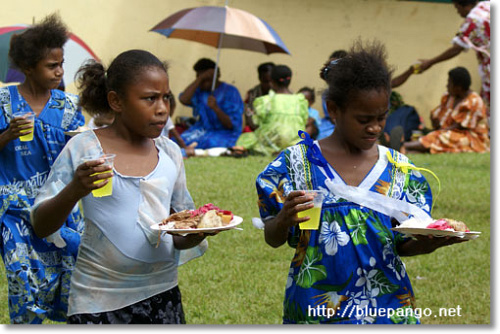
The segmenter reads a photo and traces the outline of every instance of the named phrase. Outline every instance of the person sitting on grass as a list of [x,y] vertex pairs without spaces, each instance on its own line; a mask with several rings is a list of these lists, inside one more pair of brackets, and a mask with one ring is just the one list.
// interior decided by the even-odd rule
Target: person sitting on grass
[[400,151],[401,147],[403,143],[411,140],[414,131],[423,131],[424,127],[422,120],[416,109],[412,106],[405,103],[401,94],[393,90],[390,96],[390,104],[385,126],[383,133],[380,138],[380,144],[391,148]]
[[254,131],[257,127],[254,123],[253,125],[252,117],[255,113],[253,109],[253,104],[254,100],[258,97],[263,96],[268,94],[271,87],[271,72],[275,64],[271,62],[267,62],[259,65],[258,68],[258,74],[259,84],[250,89],[247,93],[245,100],[245,121],[246,125],[243,132],[249,132]]
[[244,106],[240,94],[236,87],[227,83],[220,81],[220,69],[218,69],[214,90],[211,90],[216,64],[212,60],[205,58],[201,58],[193,67],[196,73],[196,77],[194,81],[186,87],[184,91],[180,93],[179,100],[182,104],[193,108],[193,116],[198,119],[196,123],[183,132],[181,136],[187,146],[196,143],[196,148],[201,149],[205,149],[215,147],[233,147],[242,131],[242,118]]
[[253,122],[258,126],[254,132],[243,133],[239,138],[235,147],[230,149],[232,155],[237,157],[247,155],[248,153],[268,156],[279,153],[283,149],[298,142],[300,139],[297,135],[298,131],[306,128],[308,116],[308,104],[303,94],[293,94],[289,87],[291,81],[292,73],[291,69],[285,65],[276,65],[271,72],[271,90],[269,94],[255,99],[254,104],[255,115],[253,117]]
[[466,68],[462,67],[457,67],[449,71],[448,75],[447,92],[442,96],[440,105],[432,111],[430,116],[432,124],[434,130],[426,135],[421,137],[416,141],[403,143],[402,151],[408,153],[429,152],[433,154],[440,153],[477,152],[482,153],[490,151],[490,142],[488,134],[487,107],[480,95],[470,89],[471,81],[470,74]]

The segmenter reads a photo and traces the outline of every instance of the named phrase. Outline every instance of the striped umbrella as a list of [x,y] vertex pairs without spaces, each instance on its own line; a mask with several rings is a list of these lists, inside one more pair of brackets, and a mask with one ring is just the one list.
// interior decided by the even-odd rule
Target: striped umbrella
[[[90,59],[100,60],[86,43],[82,41],[79,37],[72,33],[70,33],[69,38],[63,48],[64,50],[64,62],[63,66],[64,70],[63,81],[67,86],[74,81],[76,72],[83,63]],[[10,46],[10,40],[12,35],[25,31],[30,26],[23,24],[10,26],[0,27],[0,81],[5,82],[9,82],[10,78],[17,78],[20,76],[10,67],[8,54]]]
[[[284,53],[291,54],[274,29],[265,21],[246,11],[226,6],[222,7],[210,6],[203,6],[192,8],[184,9],[171,15],[159,23],[150,30],[161,34],[169,38],[175,38],[188,40],[197,42],[212,46],[218,49],[216,67],[216,72],[218,67],[220,52],[220,48],[228,48],[245,50],[258,52],[266,54],[277,53]],[[212,86],[212,90],[215,83],[216,74]]]

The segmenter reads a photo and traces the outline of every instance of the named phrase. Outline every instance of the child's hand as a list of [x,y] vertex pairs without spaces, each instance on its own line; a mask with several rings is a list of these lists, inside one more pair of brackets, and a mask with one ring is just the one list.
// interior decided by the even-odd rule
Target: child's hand
[[434,237],[431,235],[416,235],[415,238],[418,242],[418,247],[425,253],[429,253],[441,247],[448,246],[453,244],[460,243],[468,241],[468,239],[457,237]]
[[202,242],[207,236],[213,236],[219,233],[219,231],[215,231],[217,232],[205,233],[196,233],[190,234],[183,236],[173,233],[167,232],[170,234],[172,234],[175,248],[180,250],[184,249],[188,249],[196,246]]
[[[96,159],[98,160],[87,161],[79,165],[74,175],[73,179],[71,183],[76,196],[79,198],[85,197],[87,195],[93,190],[101,188],[111,181],[110,179],[113,175],[111,166],[107,166],[103,165],[104,161],[103,159]],[[104,180],[105,181],[93,183],[100,180]],[[104,173],[102,174],[95,174],[97,173]]]
[[287,227],[291,227],[310,219],[308,217],[298,218],[296,213],[303,211],[313,208],[314,204],[311,202],[315,199],[311,196],[306,194],[304,191],[299,190],[297,191],[292,191],[286,198],[283,207],[279,213],[276,218],[279,225]]
[[[20,137],[24,135],[30,134],[33,130],[33,126],[31,122],[22,117],[17,117],[11,119],[8,129],[6,130],[4,134],[9,142]],[[22,132],[23,130],[30,129],[32,130],[28,131]]]
[[414,238],[409,240],[402,244],[398,245],[398,252],[400,256],[413,256],[423,254],[427,254],[432,252],[441,247],[448,246],[453,244],[460,243],[468,241],[468,240],[463,238],[457,237],[434,237],[430,235],[415,235]]

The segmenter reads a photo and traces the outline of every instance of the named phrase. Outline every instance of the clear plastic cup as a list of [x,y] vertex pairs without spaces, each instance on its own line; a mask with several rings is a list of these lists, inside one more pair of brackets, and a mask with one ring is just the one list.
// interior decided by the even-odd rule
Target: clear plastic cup
[[20,111],[22,112],[17,112],[13,114],[13,118],[17,118],[21,117],[31,122],[31,127],[21,131],[21,133],[31,131],[31,133],[24,135],[20,136],[19,139],[24,142],[33,140],[34,130],[35,113],[34,113],[30,111],[26,112],[24,111]]
[[[92,195],[95,197],[103,197],[112,195],[112,178],[109,178],[107,184],[100,188],[92,190]],[[105,162],[100,166],[114,167],[113,166],[116,155],[114,154],[104,154],[97,158],[84,158],[83,162],[104,159]],[[92,174],[91,176],[109,173],[109,170],[104,172],[100,172]],[[102,183],[105,180],[99,180],[94,182],[94,184]]]
[[310,218],[309,220],[299,224],[300,229],[305,230],[317,230],[319,227],[321,212],[324,196],[320,191],[316,190],[304,190],[306,193],[306,195],[313,195],[314,199],[313,200],[314,207],[310,209],[303,211],[297,213],[298,218],[302,218],[307,216]]

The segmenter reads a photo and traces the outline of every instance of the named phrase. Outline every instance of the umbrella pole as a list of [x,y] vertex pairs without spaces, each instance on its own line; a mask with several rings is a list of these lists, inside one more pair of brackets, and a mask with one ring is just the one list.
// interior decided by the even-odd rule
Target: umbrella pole
[[215,84],[217,77],[220,54],[224,33],[221,33],[219,37],[218,46],[217,56],[215,70],[214,69],[214,74],[212,82],[211,92],[213,92],[215,88]]

